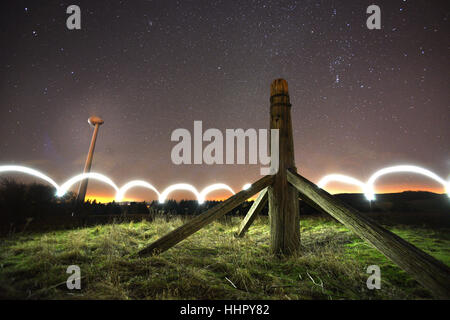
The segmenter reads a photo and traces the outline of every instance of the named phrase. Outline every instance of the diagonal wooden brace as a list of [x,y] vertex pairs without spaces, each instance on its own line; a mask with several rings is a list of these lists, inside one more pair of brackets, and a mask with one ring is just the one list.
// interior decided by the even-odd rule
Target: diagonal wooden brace
[[267,187],[266,189],[262,190],[255,201],[245,217],[241,223],[237,235],[237,237],[243,237],[255,219],[267,203],[268,199],[267,191]]
[[443,299],[450,299],[450,268],[445,264],[424,252],[398,236],[382,227],[370,219],[320,188],[305,178],[294,172],[287,170],[287,180],[299,191],[301,198],[307,198],[323,210],[335,218],[363,239],[367,241],[388,258],[413,277],[426,288],[430,290],[436,297]]
[[272,184],[273,180],[273,176],[265,176],[253,184],[248,190],[243,190],[229,198],[223,202],[209,209],[203,213],[195,217],[182,226],[176,229],[157,240],[139,252],[138,254],[142,256],[158,254],[169,249],[178,243],[210,223],[226,214],[238,206],[246,200]]

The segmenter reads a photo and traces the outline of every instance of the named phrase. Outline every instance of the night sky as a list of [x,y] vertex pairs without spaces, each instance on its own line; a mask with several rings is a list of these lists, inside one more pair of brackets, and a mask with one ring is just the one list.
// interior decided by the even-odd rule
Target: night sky
[[[30,166],[46,173],[60,184],[82,171],[93,130],[86,121],[90,115],[99,115],[106,120],[99,133],[92,171],[106,174],[119,186],[132,179],[143,179],[153,184],[161,191],[170,184],[181,182],[190,183],[200,189],[212,183],[223,182],[238,190],[246,183],[258,180],[260,165],[173,165],[169,156],[175,143],[170,141],[172,130],[185,127],[192,132],[194,120],[202,120],[204,129],[269,128],[269,89],[271,81],[280,77],[288,80],[291,97],[296,163],[300,173],[315,182],[328,173],[343,173],[364,181],[375,171],[383,167],[406,163],[426,167],[448,181],[450,175],[450,93],[449,24],[450,2],[446,1],[199,1],[24,1],[10,0],[1,2],[0,103],[0,163]],[[400,174],[380,179],[377,190],[381,192],[423,189],[443,193],[443,188],[431,180],[417,175]],[[81,7],[81,30],[70,31],[66,27],[66,9],[71,3]],[[381,6],[382,30],[368,30],[366,8],[373,3]],[[90,182],[88,194],[99,197],[113,197],[113,189],[98,182]],[[149,190],[133,189],[127,198],[153,200],[157,196]],[[336,183],[329,190],[338,192],[359,190]],[[191,197],[188,193],[178,192],[174,198]],[[228,193],[216,192],[210,196],[220,198]]]

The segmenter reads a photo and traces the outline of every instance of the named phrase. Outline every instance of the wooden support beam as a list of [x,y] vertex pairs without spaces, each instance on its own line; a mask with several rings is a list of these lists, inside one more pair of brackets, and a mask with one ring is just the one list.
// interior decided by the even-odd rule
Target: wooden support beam
[[199,230],[205,226],[229,212],[251,197],[267,187],[273,182],[273,176],[265,176],[253,184],[248,190],[243,190],[229,198],[225,201],[209,209],[203,213],[193,218],[183,225],[157,240],[139,252],[138,254],[142,256],[158,254],[169,249],[178,243]]
[[306,197],[311,201],[318,205],[321,209],[335,218],[363,239],[371,244],[388,258],[408,273],[437,297],[443,299],[450,299],[450,268],[440,261],[434,258],[398,236],[382,227],[370,219],[318,187],[310,181],[294,172],[287,170],[287,178],[290,183],[297,188],[302,198]]
[[279,169],[275,176],[273,185],[268,188],[269,214],[271,237],[271,251],[276,254],[283,255],[288,255],[292,254],[300,248],[300,223],[298,193],[287,181],[286,174],[286,169],[291,169],[295,170],[294,149],[291,114],[291,107],[287,81],[283,79],[277,79],[272,82],[270,92],[270,129],[279,129]]
[[267,203],[268,198],[267,193],[267,188],[261,191],[257,198],[254,202],[252,206],[249,210],[247,214],[241,223],[237,235],[237,237],[243,237],[255,219]]

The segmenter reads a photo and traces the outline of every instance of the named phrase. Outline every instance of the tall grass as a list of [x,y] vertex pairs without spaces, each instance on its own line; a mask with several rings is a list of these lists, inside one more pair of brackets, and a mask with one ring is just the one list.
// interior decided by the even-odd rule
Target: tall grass
[[[215,222],[158,256],[140,258],[134,254],[156,239],[184,223],[181,218],[174,218],[168,221],[165,217],[157,217],[151,222],[127,223],[103,225],[73,230],[42,233],[22,233],[0,240],[0,297],[26,299],[293,299],[419,299],[432,297],[429,293],[397,267],[336,222],[320,218],[309,218],[301,221],[302,246],[300,252],[291,257],[279,258],[272,255],[269,249],[269,230],[267,217],[258,218],[243,239],[234,236],[240,221],[237,217]],[[404,228],[397,231],[420,247],[422,242],[425,250],[449,261],[450,239],[442,233]],[[367,276],[366,267],[373,264],[381,265],[382,274],[382,290],[368,290],[366,286]],[[82,290],[68,290],[65,283],[68,276],[66,270],[69,265],[77,265],[81,267]],[[433,239],[426,239],[432,233]],[[432,247],[427,241],[433,241]]]

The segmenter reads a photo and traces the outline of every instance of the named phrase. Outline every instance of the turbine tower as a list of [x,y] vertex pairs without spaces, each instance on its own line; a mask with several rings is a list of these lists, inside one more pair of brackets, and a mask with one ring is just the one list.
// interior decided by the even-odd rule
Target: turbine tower
[[[91,142],[84,169],[84,173],[89,173],[91,169],[92,162],[95,146],[100,125],[104,124],[104,120],[96,116],[93,116],[88,119],[88,123],[94,127],[94,131]],[[85,179],[80,182],[77,198],[77,203],[80,204],[84,203],[88,184],[88,179]]]

